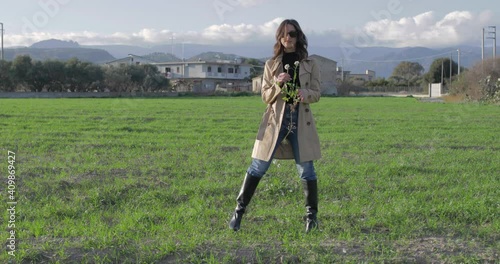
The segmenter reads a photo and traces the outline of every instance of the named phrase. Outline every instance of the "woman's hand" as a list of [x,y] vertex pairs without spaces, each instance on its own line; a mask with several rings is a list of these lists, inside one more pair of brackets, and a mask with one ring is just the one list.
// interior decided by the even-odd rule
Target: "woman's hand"
[[292,80],[290,75],[287,73],[283,72],[278,75],[278,77],[276,77],[276,82],[278,82],[281,88],[282,85],[283,86],[284,83]]
[[303,95],[301,89],[299,89],[297,93],[297,97],[301,103],[302,102],[304,101]]

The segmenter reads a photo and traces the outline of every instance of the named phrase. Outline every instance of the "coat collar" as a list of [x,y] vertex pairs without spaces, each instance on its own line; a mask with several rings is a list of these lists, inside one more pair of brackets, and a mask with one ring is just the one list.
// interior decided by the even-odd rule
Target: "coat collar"
[[[281,54],[277,57],[275,58],[271,68],[271,71],[274,73],[278,73],[278,74],[282,72],[282,54]],[[301,61],[300,62],[300,68],[301,70],[305,70],[307,72],[311,72],[312,68],[312,65],[311,60],[308,56],[308,58],[304,59]]]

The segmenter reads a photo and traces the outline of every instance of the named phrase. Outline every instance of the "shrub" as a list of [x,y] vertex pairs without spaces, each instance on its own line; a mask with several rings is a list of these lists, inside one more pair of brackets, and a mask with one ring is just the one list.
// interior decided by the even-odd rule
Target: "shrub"
[[487,102],[496,103],[500,103],[500,78],[493,79],[491,76],[487,76],[487,77],[481,80],[480,84],[482,88],[482,100]]
[[454,82],[450,91],[450,94],[455,95],[463,95],[467,100],[474,101],[495,102],[499,102],[498,97],[500,88],[497,80],[500,76],[500,58],[491,58],[477,63],[469,70],[460,75]]

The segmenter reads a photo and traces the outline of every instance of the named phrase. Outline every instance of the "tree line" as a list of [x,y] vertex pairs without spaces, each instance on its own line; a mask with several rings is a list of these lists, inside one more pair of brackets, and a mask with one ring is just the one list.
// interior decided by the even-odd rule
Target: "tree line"
[[500,58],[493,58],[478,62],[469,69],[461,67],[454,61],[449,58],[439,58],[434,60],[426,74],[424,68],[417,62],[404,61],[398,64],[394,69],[392,74],[388,79],[382,78],[365,83],[365,87],[378,87],[383,86],[387,87],[406,86],[411,87],[426,86],[430,83],[441,83],[447,86],[449,95],[458,95],[464,98],[464,100],[477,101],[495,103],[500,103]]
[[[439,83],[448,84],[451,77],[455,76],[459,71],[459,67],[457,63],[449,58],[439,58],[434,60],[427,73],[421,64],[417,62],[405,61],[400,62],[393,70],[392,75],[388,78],[381,78],[367,82],[364,86],[371,87],[383,86],[392,87],[397,87],[406,86],[411,87],[424,86],[430,83]],[[465,70],[462,66],[461,71]]]
[[53,92],[130,92],[134,91],[151,92],[168,91],[170,88],[169,80],[163,75],[159,71],[157,67],[153,65],[135,65],[103,66],[87,62],[81,61],[75,58],[65,61],[52,60],[40,61],[34,61],[30,56],[22,55],[17,57],[12,61],[0,61],[0,91],[7,92],[23,91],[40,92],[44,91]]

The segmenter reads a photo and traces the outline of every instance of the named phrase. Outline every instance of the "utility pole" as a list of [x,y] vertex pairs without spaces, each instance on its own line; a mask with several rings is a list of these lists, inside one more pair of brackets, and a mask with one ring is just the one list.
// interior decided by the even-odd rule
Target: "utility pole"
[[341,69],[341,79],[343,83],[344,80],[344,58],[342,58]]
[[442,60],[441,71],[441,86],[444,82],[444,59],[440,59]]
[[493,39],[493,58],[496,58],[496,45],[497,47],[496,40],[496,26],[488,26],[488,30],[487,34],[488,34],[485,38],[485,30],[483,27],[482,32],[482,60],[484,60],[484,49],[485,43],[484,45],[485,39]]
[[4,45],[3,36],[4,34],[3,23],[0,23],[1,29],[0,27],[1,43],[1,47],[0,60],[3,61],[4,59]]
[[[487,39],[493,39],[493,57],[495,60],[496,56],[496,26],[490,26],[488,27],[489,31],[487,32],[488,34]],[[496,63],[493,59],[493,66],[494,68]],[[484,33],[483,34],[483,43],[484,41]],[[483,45],[483,50],[484,48],[484,43]],[[484,28],[483,27],[483,32],[484,32]]]
[[488,37],[486,38],[491,39],[493,39],[494,43],[493,44],[493,58],[496,58],[496,26],[489,26]]
[[450,53],[450,87],[451,85],[451,76],[453,73],[453,53]]
[[458,74],[456,75],[460,75],[461,70],[460,67],[460,49],[457,49],[458,55],[457,63],[458,65]]
[[452,84],[452,64],[453,66],[452,61],[452,57],[453,53],[450,53],[450,78],[449,76],[450,84],[449,82],[450,86],[448,90],[447,88],[448,91],[451,90]]
[[483,27],[482,30],[482,35],[481,48],[482,46],[481,53],[481,58],[483,62],[484,60],[484,45],[485,31]]
[[171,39],[171,53],[173,57],[174,55],[174,40],[175,38],[173,34],[170,39]]

